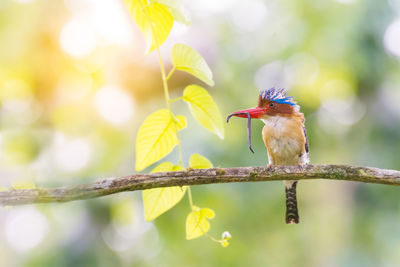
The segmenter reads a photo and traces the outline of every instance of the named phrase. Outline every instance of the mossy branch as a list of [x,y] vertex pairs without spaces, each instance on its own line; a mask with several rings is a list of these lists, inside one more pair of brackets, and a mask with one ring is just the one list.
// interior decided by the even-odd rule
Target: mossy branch
[[94,198],[126,191],[133,191],[161,187],[178,186],[222,183],[290,180],[321,179],[351,181],[392,185],[400,185],[400,171],[381,169],[369,167],[363,167],[344,165],[309,165],[305,167],[290,166],[256,167],[222,168],[200,169],[190,169],[185,171],[136,174],[128,176],[107,178],[98,181],[94,183],[68,187],[52,188],[18,189],[11,189],[0,192],[0,205],[21,205],[39,203],[66,202],[76,200],[81,200]]

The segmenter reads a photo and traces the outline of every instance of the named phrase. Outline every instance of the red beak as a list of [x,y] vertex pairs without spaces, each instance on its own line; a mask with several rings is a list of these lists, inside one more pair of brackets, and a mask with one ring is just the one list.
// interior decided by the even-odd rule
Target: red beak
[[248,118],[248,144],[250,151],[254,153],[254,152],[251,146],[251,119],[257,119],[261,117],[265,112],[266,110],[263,108],[255,107],[257,108],[248,109],[235,112],[231,114],[227,117],[227,122],[229,122],[229,119],[233,116],[245,118]]
[[266,113],[264,108],[257,107],[255,108],[254,108],[238,111],[231,114],[227,117],[227,122],[229,122],[229,119],[233,116],[244,118],[258,119],[259,118]]

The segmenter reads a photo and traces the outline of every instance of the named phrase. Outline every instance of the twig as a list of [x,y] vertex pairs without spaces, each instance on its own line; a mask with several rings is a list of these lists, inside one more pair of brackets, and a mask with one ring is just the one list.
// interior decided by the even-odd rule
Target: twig
[[91,184],[57,188],[13,189],[0,192],[0,205],[20,205],[38,203],[65,202],[76,200],[81,200],[99,197],[125,191],[133,191],[161,187],[208,184],[242,182],[270,181],[279,180],[329,179],[333,180],[354,181],[369,183],[375,183],[391,185],[400,185],[400,171],[380,169],[376,168],[344,165],[310,165],[301,168],[294,166],[275,166],[270,168],[264,167],[215,168],[209,169],[191,169],[184,171],[141,174],[136,174],[129,176],[107,178]]

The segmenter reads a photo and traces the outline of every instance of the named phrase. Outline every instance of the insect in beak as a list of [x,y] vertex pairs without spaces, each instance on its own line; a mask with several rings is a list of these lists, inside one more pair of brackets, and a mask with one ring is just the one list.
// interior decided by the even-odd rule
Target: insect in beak
[[238,111],[231,114],[227,117],[226,122],[228,123],[230,118],[233,116],[245,118],[247,117],[248,121],[248,126],[247,124],[248,130],[248,145],[251,152],[254,153],[254,150],[252,149],[251,142],[251,119],[254,118],[260,118],[265,112],[266,111],[262,108],[257,108],[259,107],[245,110]]

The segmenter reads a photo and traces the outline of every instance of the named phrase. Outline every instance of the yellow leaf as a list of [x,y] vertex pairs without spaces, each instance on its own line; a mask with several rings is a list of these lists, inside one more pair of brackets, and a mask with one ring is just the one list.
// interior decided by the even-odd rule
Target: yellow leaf
[[7,191],[7,188],[5,186],[1,186],[0,188],[0,192],[5,191]]
[[182,199],[185,194],[187,187],[185,186],[182,187],[176,186],[172,187],[162,188],[149,189],[143,191],[143,200],[145,212],[145,220],[149,221],[153,220],[173,207]]
[[211,162],[205,157],[199,154],[192,154],[189,161],[189,164],[191,168],[198,169],[213,168],[213,166]]
[[183,95],[183,99],[189,104],[191,112],[198,122],[204,127],[212,132],[216,134],[222,139],[224,138],[224,126],[221,114],[216,104],[209,93],[203,88],[199,86],[195,85],[190,85],[185,88]]
[[[160,188],[145,190],[142,193],[145,212],[145,220],[149,221],[153,220],[162,214],[170,209],[174,206],[181,200],[185,193],[187,188],[186,186],[181,187],[175,186],[176,187]],[[153,168],[152,172],[165,172],[182,170],[183,168],[180,166],[175,166],[169,162],[163,162],[154,169]]]
[[15,189],[32,189],[36,188],[35,183],[31,181],[17,181],[12,183],[12,188]]
[[180,171],[184,170],[184,168],[180,166],[176,165],[175,165],[172,170],[173,171]]
[[149,2],[146,0],[124,0],[128,8],[129,12],[140,29],[145,37],[147,45],[147,49],[146,53],[149,53],[156,49],[165,42],[168,37],[173,25],[174,19],[166,5],[156,2]]
[[177,117],[176,115],[177,123],[177,130],[181,130],[187,127],[187,122],[186,117],[182,115],[178,115]]
[[166,172],[173,171],[174,165],[170,162],[164,162],[162,163],[157,166],[151,171],[152,173],[159,172]]
[[170,162],[163,162],[155,167],[151,172],[151,173],[160,172],[180,171],[184,170],[182,169],[184,168],[178,165],[174,165]]
[[187,72],[201,80],[210,86],[214,86],[213,76],[211,71],[209,67],[204,59],[197,51],[190,47],[186,45],[182,44],[177,44],[172,48],[171,57],[172,62],[176,69],[181,70]]
[[[138,132],[136,143],[136,170],[140,171],[155,162],[159,160],[171,152],[175,145],[179,143],[177,136],[176,128],[181,129],[183,128],[181,127],[175,127],[172,113],[166,109],[162,109],[151,114],[145,119]],[[184,124],[182,117],[178,116],[178,121],[180,121],[181,126]]]
[[210,223],[209,225],[208,219],[212,219],[215,215],[214,211],[210,209],[206,208],[199,208],[194,206],[194,207],[193,211],[188,214],[186,221],[186,237],[188,240],[197,238],[203,235],[208,232],[210,228]]
[[169,10],[175,21],[186,25],[187,26],[191,25],[190,24],[190,20],[186,14],[181,4],[181,1],[177,0],[155,0],[155,2],[161,3],[168,7]]

